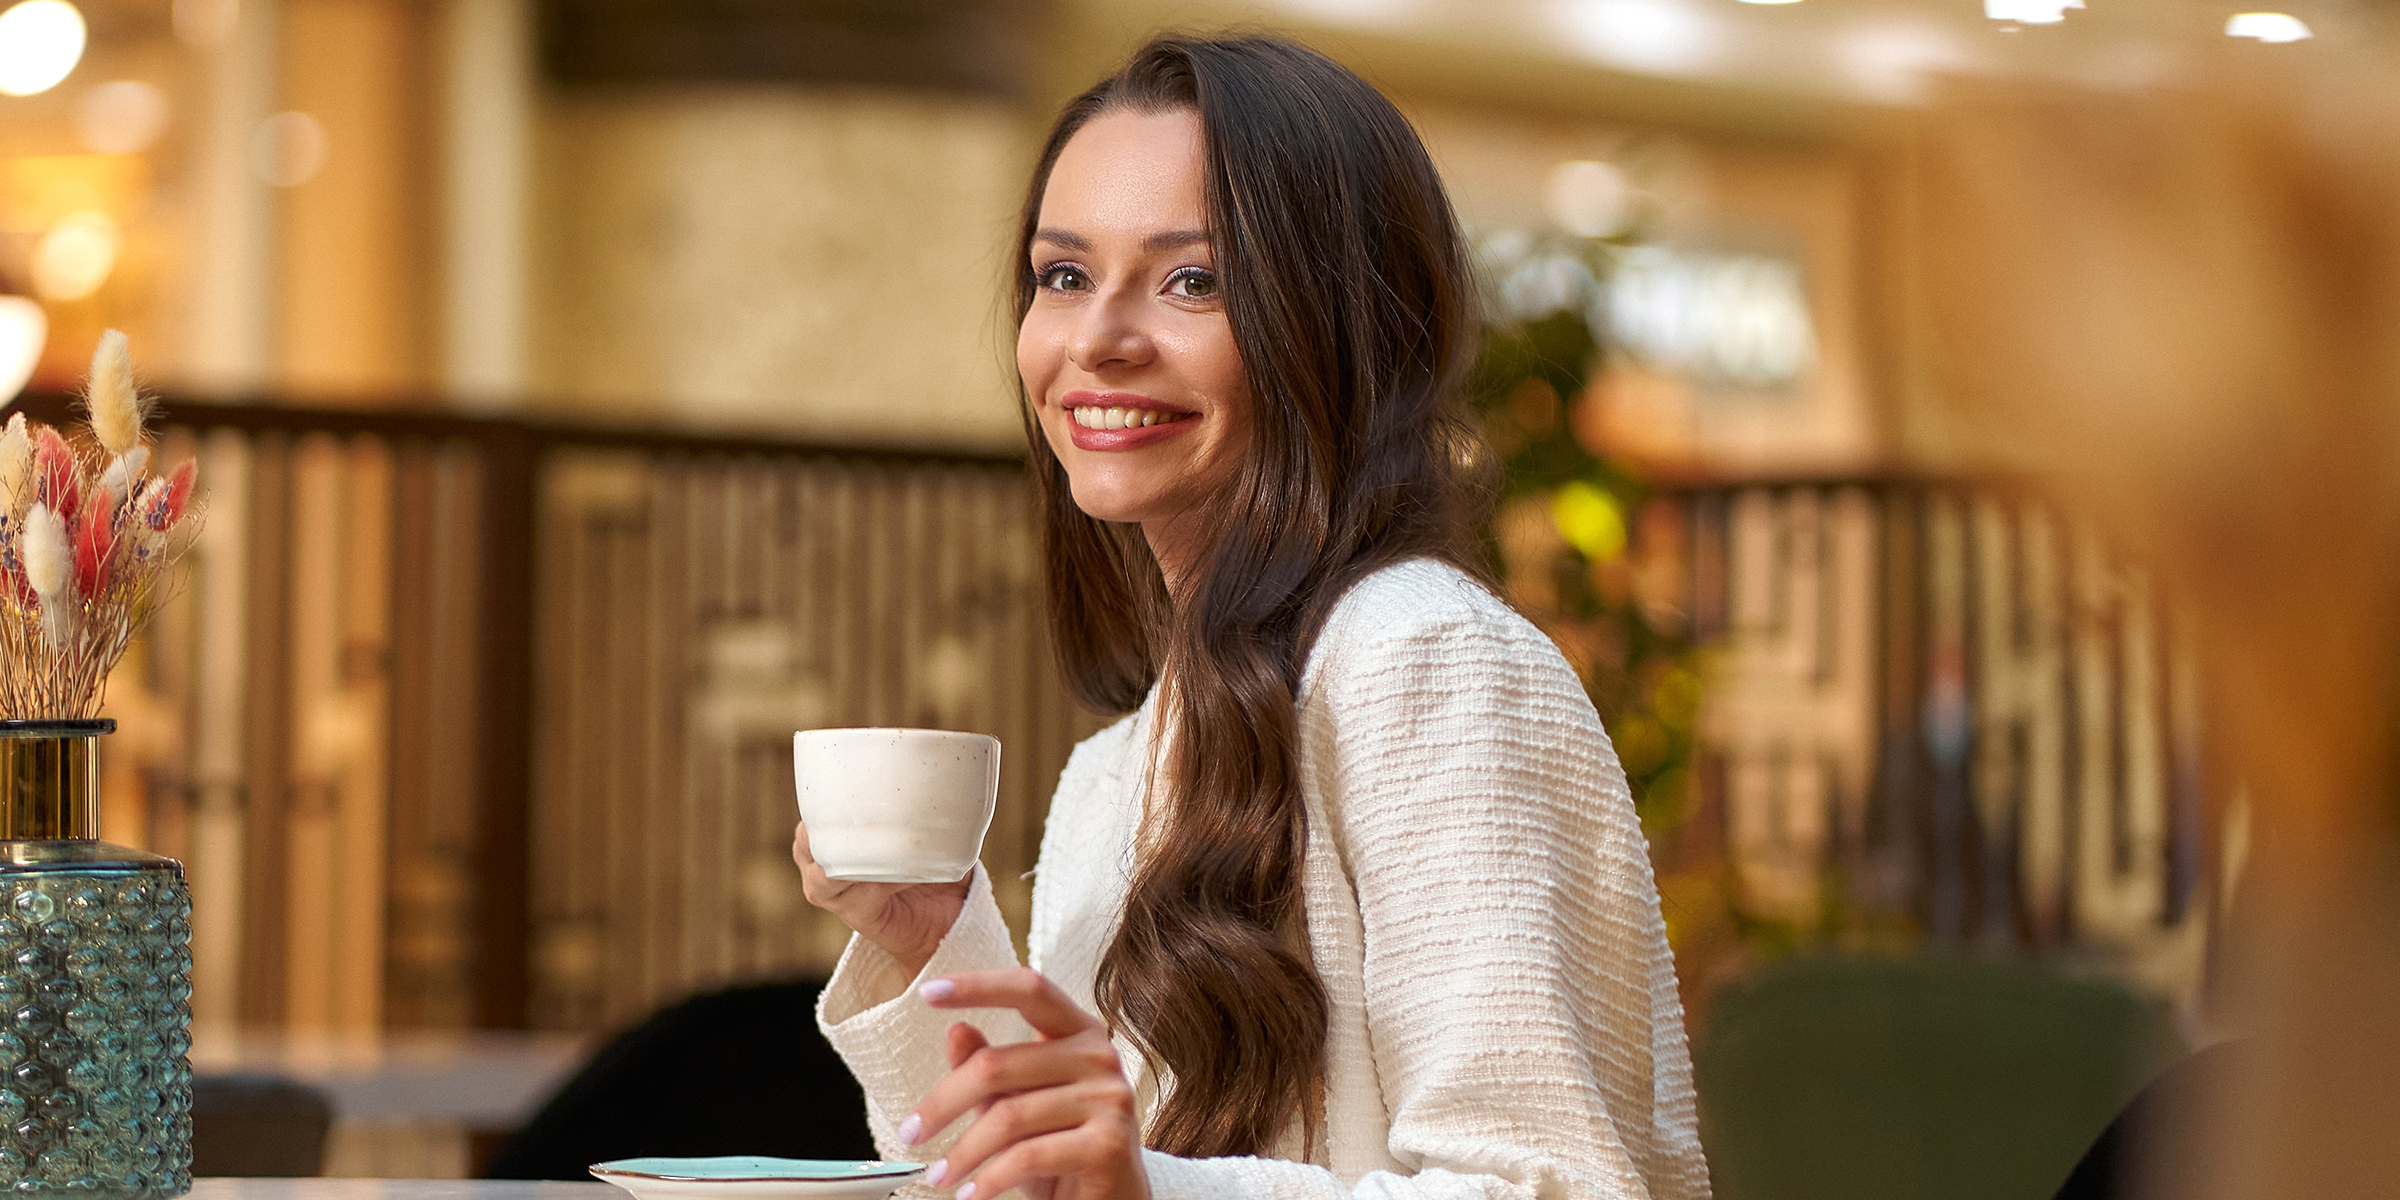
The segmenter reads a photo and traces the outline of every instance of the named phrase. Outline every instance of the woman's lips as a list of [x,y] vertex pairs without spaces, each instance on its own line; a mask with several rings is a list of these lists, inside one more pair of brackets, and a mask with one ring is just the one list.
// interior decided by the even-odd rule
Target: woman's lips
[[1071,442],[1081,450],[1112,451],[1138,449],[1177,435],[1198,422],[1198,414],[1164,404],[1144,396],[1118,393],[1074,392],[1062,398],[1062,410],[1070,423]]

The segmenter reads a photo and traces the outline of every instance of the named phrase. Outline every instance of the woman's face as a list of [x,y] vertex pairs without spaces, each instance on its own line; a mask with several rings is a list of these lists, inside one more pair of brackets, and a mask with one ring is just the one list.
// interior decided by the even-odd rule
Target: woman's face
[[1178,111],[1153,114],[1114,112],[1092,119],[1062,148],[1044,192],[1030,254],[1037,287],[1018,339],[1018,367],[1049,444],[1066,470],[1077,506],[1101,521],[1139,522],[1172,580],[1186,561],[1203,506],[1224,493],[1249,445],[1253,402],[1218,284],[1203,187],[1203,139],[1197,114]]

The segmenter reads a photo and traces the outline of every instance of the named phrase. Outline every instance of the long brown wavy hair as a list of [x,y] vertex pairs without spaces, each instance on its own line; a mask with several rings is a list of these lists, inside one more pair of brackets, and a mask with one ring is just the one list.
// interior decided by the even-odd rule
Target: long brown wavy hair
[[1104,1017],[1173,1081],[1147,1133],[1152,1147],[1188,1157],[1263,1153],[1296,1116],[1312,1148],[1320,1125],[1328,1001],[1307,951],[1299,885],[1305,833],[1295,695],[1309,650],[1334,602],[1359,578],[1401,559],[1429,555],[1481,575],[1469,530],[1489,492],[1477,477],[1480,443],[1459,401],[1477,330],[1469,262],[1444,188],[1412,126],[1374,87],[1322,55],[1278,39],[1161,37],[1063,110],[1045,143],[1024,204],[1017,250],[1019,322],[1036,294],[1028,258],[1047,181],[1062,147],[1091,118],[1110,111],[1196,111],[1204,133],[1206,201],[1225,311],[1257,407],[1247,456],[1212,520],[1198,567],[1172,598],[1138,526],[1107,524],[1083,514],[1025,396],[1025,419],[1042,518],[1051,629],[1066,680],[1080,700],[1107,713],[1135,709],[1164,670],[1162,760],[1121,924],[1097,969],[1096,996]]

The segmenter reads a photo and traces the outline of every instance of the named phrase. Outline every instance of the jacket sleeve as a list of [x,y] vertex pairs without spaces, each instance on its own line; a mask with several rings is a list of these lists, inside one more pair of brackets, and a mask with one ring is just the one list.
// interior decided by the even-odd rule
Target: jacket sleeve
[[901,1146],[894,1135],[894,1128],[950,1070],[944,1052],[948,1027],[962,1019],[975,1025],[995,1044],[1032,1040],[1034,1033],[1013,1011],[984,1009],[947,1012],[930,1007],[916,996],[916,985],[938,976],[1019,966],[1015,948],[995,902],[985,870],[977,864],[961,913],[918,977],[907,978],[897,961],[861,936],[853,936],[821,996],[816,1014],[820,1029],[861,1084],[878,1153],[887,1160],[930,1160],[941,1155],[965,1123],[918,1147]]
[[1403,1200],[1582,1196],[1610,1200],[1704,1200],[1710,1190],[1700,1150],[1679,998],[1651,869],[1623,774],[1589,701],[1565,660],[1536,628],[1494,604],[1358,639],[1315,680],[1320,739],[1312,744],[1326,826],[1354,886],[1361,921],[1363,1000],[1375,1074],[1389,1120],[1387,1157],[1402,1167],[1344,1180],[1325,1167],[1261,1158],[1186,1160],[1151,1153],[1147,1161],[1155,1197],[1371,1197]]

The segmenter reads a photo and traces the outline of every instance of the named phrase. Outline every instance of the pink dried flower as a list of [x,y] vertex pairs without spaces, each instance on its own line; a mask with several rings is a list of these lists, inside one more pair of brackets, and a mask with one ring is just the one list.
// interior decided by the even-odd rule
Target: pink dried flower
[[23,561],[14,547],[0,547],[0,587],[21,606],[30,609],[38,605],[38,597],[28,579]]
[[36,499],[58,514],[64,520],[72,522],[81,505],[81,487],[77,460],[73,451],[55,429],[44,426],[39,432],[35,454],[37,485]]
[[89,505],[76,523],[75,551],[77,594],[88,600],[98,597],[108,582],[110,560],[115,546],[116,536],[110,511],[104,505]]
[[194,489],[196,474],[196,461],[187,460],[177,467],[163,486],[154,485],[144,490],[142,516],[151,529],[162,531],[170,528],[181,519]]

